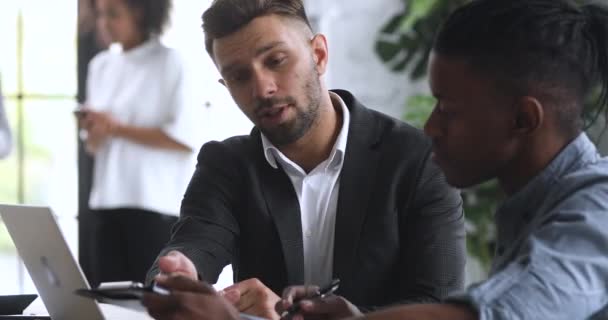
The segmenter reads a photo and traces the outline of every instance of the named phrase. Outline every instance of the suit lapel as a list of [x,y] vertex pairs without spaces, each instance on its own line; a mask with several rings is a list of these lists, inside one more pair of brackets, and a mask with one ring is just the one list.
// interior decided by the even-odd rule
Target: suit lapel
[[[301,214],[298,200],[291,181],[285,172],[281,169],[274,169],[267,162],[262,151],[262,142],[254,144],[258,149],[252,151],[262,155],[257,159],[260,175],[260,186],[270,214],[273,217],[280,240],[286,268],[288,285],[300,284],[304,283],[304,269],[303,246],[301,220]],[[258,131],[256,139],[260,140]]]
[[349,108],[351,119],[345,158],[340,178],[340,185],[335,230],[334,265],[334,277],[344,279],[352,277],[350,271],[355,263],[363,224],[369,208],[369,199],[373,190],[379,154],[373,147],[377,142],[378,136],[377,123],[373,115],[356,101],[352,95],[343,91],[336,91],[343,99]]

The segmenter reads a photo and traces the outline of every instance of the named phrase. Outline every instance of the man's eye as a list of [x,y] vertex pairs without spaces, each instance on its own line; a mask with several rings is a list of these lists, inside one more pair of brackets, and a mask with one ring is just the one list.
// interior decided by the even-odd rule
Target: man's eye
[[248,77],[247,72],[237,72],[230,75],[229,74],[228,81],[230,82],[237,83],[241,83],[246,81]]
[[269,59],[268,64],[273,67],[279,66],[283,64],[285,62],[286,58],[287,57],[277,57],[279,58],[275,58]]

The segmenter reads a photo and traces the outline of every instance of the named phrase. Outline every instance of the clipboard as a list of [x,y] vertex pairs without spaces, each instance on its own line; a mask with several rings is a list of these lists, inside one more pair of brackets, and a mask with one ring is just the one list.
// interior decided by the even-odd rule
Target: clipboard
[[106,302],[109,300],[141,300],[146,292],[159,294],[162,295],[170,295],[169,291],[155,284],[145,286],[141,283],[137,282],[126,281],[124,282],[111,282],[101,283],[97,288],[91,289],[84,288],[76,290],[75,293],[81,296],[94,299],[102,302]]

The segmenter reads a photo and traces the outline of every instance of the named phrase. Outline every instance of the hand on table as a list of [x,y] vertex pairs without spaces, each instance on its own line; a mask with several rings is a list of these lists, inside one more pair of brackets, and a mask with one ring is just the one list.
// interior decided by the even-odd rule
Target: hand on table
[[151,317],[160,320],[235,320],[241,318],[237,309],[227,300],[216,292],[211,285],[192,279],[184,275],[174,275],[170,276],[160,275],[156,278],[156,284],[172,292],[168,295],[163,295],[152,293],[145,293],[143,298],[142,303],[147,309]]
[[195,266],[193,262],[187,257],[183,253],[174,250],[169,252],[168,254],[164,256],[159,258],[158,263],[159,268],[162,274],[169,275],[174,275],[179,274],[187,277],[193,280],[198,280],[198,274]]
[[279,319],[280,317],[275,310],[275,306],[280,299],[274,292],[257,279],[253,278],[235,284],[226,288],[220,293],[237,308],[240,312],[251,315],[261,317],[266,319],[275,320]]
[[306,299],[316,294],[319,290],[319,286],[293,286],[285,289],[282,295],[282,299],[275,306],[277,313],[282,315],[295,303],[299,304],[300,310],[292,315],[285,315],[284,319],[292,319],[296,320],[311,319],[340,319],[357,316],[361,316],[362,314],[357,307],[343,297],[336,295],[330,295],[324,298]]

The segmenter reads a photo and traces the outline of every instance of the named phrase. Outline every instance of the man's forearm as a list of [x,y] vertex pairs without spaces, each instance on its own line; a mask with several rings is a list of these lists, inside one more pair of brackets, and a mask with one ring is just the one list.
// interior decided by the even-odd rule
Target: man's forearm
[[135,142],[141,144],[153,147],[189,152],[192,151],[189,147],[175,140],[169,136],[160,128],[146,128],[127,125],[120,125],[115,128],[113,135],[124,138]]
[[390,303],[385,305],[362,305],[364,306],[357,305],[357,308],[363,313],[370,313],[389,308],[415,304],[431,304],[441,302],[437,298],[430,296],[419,295],[419,296],[401,299],[395,302]]

